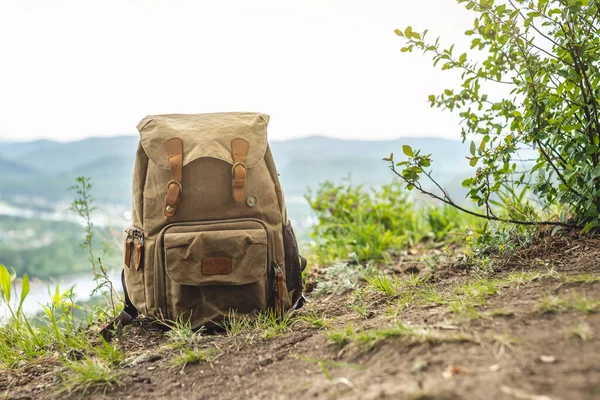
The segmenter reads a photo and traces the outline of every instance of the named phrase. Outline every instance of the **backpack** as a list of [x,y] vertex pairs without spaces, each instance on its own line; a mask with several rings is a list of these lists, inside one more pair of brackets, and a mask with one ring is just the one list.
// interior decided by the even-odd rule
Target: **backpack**
[[144,118],[137,126],[140,136],[133,174],[132,225],[124,234],[124,262],[122,281],[125,294],[124,311],[101,332],[108,341],[113,330],[127,324],[140,313],[159,321],[189,320],[193,328],[217,326],[233,310],[242,314],[271,310],[281,313],[301,307],[304,302],[302,276],[307,261],[298,254],[298,245],[291,225],[288,219],[284,196],[267,139],[268,116],[260,113],[230,113],[157,115]]

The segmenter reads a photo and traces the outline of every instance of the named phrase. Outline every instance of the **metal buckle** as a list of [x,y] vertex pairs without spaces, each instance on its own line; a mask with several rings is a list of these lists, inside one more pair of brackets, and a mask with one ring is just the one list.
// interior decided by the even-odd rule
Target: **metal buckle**
[[168,190],[171,184],[176,184],[179,188],[181,194],[183,191],[182,185],[179,181],[175,180],[170,180],[167,184],[167,190]]
[[235,167],[239,165],[241,165],[246,171],[247,173],[247,167],[244,162],[235,162],[232,166],[232,177],[236,178],[235,177]]

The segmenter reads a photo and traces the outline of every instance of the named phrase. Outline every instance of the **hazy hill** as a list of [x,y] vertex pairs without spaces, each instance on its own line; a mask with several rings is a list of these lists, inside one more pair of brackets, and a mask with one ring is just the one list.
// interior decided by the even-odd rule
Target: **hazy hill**
[[[0,142],[0,199],[9,200],[15,196],[35,196],[55,201],[71,197],[67,190],[77,176],[89,176],[94,180],[95,196],[98,200],[128,205],[130,201],[130,189],[133,165],[138,139],[136,135],[114,137],[92,138],[73,142],[36,141],[32,142]],[[398,159],[402,154],[402,145],[407,144],[433,154],[435,175],[444,183],[456,182],[457,178],[467,174],[469,168],[464,159],[467,149],[458,141],[429,138],[409,138],[386,141],[362,141],[333,139],[319,136],[271,143],[272,149],[286,194],[291,198],[304,195],[309,187],[313,187],[325,180],[340,181],[349,177],[354,184],[370,184],[377,185],[388,182],[394,177],[381,159],[394,151]]]

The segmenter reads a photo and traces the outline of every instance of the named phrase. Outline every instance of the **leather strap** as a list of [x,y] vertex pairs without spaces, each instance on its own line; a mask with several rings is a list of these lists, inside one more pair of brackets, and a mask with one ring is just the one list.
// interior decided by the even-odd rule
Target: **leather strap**
[[122,312],[114,319],[100,331],[100,335],[108,342],[112,339],[115,333],[119,331],[125,326],[130,324],[138,315],[138,311],[133,305],[130,300],[125,282],[124,271],[122,271],[121,278],[124,294],[124,308]]
[[169,156],[171,175],[171,179],[167,186],[167,193],[165,197],[165,201],[164,216],[171,217],[175,214],[180,197],[183,188],[181,183],[182,179],[183,153],[183,144],[181,138],[171,138],[166,143],[166,149]]
[[243,203],[245,199],[245,188],[246,184],[247,168],[245,164],[249,149],[249,144],[246,140],[239,138],[234,138],[231,142],[231,148],[233,161],[232,172],[232,187],[233,199],[238,203]]
[[131,249],[133,242],[133,241],[130,236],[131,232],[127,232],[127,238],[125,243],[124,262],[125,265],[128,269],[130,267],[131,257]]
[[136,258],[135,267],[136,271],[140,271],[142,256],[143,258],[143,247],[142,245],[138,243],[135,247],[136,249]]

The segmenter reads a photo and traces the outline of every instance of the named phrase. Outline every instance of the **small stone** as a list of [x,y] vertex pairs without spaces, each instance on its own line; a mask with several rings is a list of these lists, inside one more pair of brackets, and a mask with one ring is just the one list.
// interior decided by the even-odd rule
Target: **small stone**
[[493,364],[495,365],[491,365],[489,368],[491,372],[496,372],[500,370],[501,368],[499,364]]
[[556,358],[554,356],[550,355],[542,355],[541,357],[540,355],[540,360],[545,363],[552,363],[556,362]]

